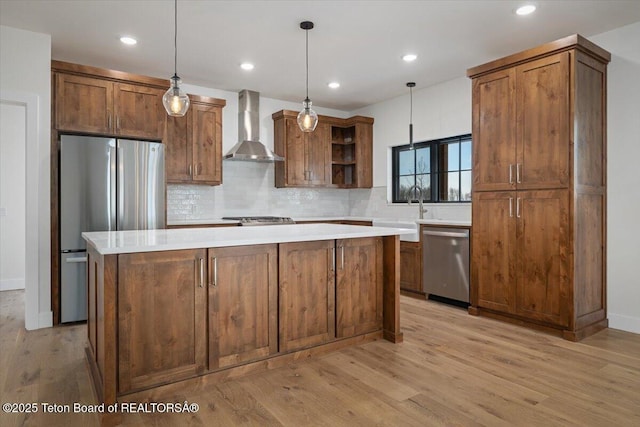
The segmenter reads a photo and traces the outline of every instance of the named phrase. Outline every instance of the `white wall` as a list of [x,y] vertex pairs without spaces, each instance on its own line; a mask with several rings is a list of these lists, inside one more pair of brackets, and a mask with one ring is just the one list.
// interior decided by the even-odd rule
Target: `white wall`
[[608,69],[607,161],[608,169],[607,194],[608,199],[607,254],[608,307],[609,327],[640,333],[640,250],[637,245],[640,240],[640,228],[637,223],[640,216],[640,175],[638,171],[638,162],[640,158],[640,22],[592,37],[589,39],[613,54]]
[[26,190],[25,183],[26,107],[22,105],[11,104],[2,102],[0,106],[0,290],[24,289],[25,281],[25,255],[26,241],[25,216]]
[[[391,147],[409,143],[410,97],[408,89],[405,95],[365,107],[351,113],[374,117],[373,146],[373,168],[374,172],[373,183],[374,188],[369,195],[359,190],[352,192],[352,209],[354,215],[367,216],[417,218],[417,207],[387,203],[391,198]],[[413,92],[413,118],[414,142],[418,142],[471,133],[471,81],[465,76]],[[454,204],[427,204],[427,218],[439,218],[455,220],[471,220],[471,203]]]
[[51,39],[49,35],[35,33],[4,26],[0,26],[0,93],[3,101],[10,101],[14,97],[27,106],[26,189],[26,242],[28,255],[26,269],[26,301],[25,319],[27,329],[50,326],[52,322],[50,280],[50,158],[51,77],[50,73],[51,51]]

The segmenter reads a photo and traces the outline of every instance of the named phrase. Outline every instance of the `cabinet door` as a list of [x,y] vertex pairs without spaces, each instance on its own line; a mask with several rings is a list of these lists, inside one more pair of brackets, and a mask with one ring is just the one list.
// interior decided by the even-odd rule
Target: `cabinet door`
[[222,180],[222,125],[221,108],[207,105],[193,103],[189,112],[192,118],[192,128],[191,132],[193,159],[193,181],[212,184],[220,184]]
[[204,372],[206,364],[206,296],[205,277],[206,249],[126,254],[118,256],[118,318],[119,374],[118,389],[121,393],[193,376]]
[[515,103],[515,73],[513,69],[494,72],[473,80],[473,103],[472,107],[473,145],[473,191],[487,191],[515,189],[516,155],[515,120],[516,116]]
[[285,243],[279,245],[279,350],[285,352],[324,343],[335,338],[335,256],[334,240],[321,241]]
[[566,52],[523,64],[516,68],[517,86],[517,162],[518,166],[517,177],[517,189],[567,188],[569,182],[570,158],[569,107],[569,53]]
[[373,182],[373,165],[372,161],[373,155],[373,134],[373,126],[370,124],[358,123],[356,126],[356,133],[355,156],[356,160],[355,175],[355,187],[360,188],[372,188]]
[[113,113],[112,109],[113,91],[113,83],[105,80],[56,73],[55,115],[55,127],[59,130],[104,134],[112,134],[112,127]]
[[383,278],[382,245],[382,238],[378,237],[371,238],[345,239],[336,241],[336,337],[348,337],[382,329],[383,310],[382,305]]
[[300,130],[296,120],[287,118],[285,121],[285,142],[286,148],[285,159],[286,175],[285,186],[305,186],[307,182],[306,147],[306,138],[305,133]]
[[167,128],[165,142],[165,166],[167,183],[187,183],[191,182],[192,164],[192,147],[190,141],[189,135],[191,116],[189,112],[183,117],[167,117]]
[[569,190],[555,190],[553,191],[530,191],[517,193],[517,252],[518,256],[516,287],[516,299],[517,313],[527,318],[540,320],[563,326],[568,326],[569,284],[570,277],[569,244],[570,227],[569,216]]
[[424,294],[421,276],[421,266],[422,262],[421,249],[421,243],[417,242],[412,242],[400,241],[400,288],[403,290],[407,290],[412,292]]
[[327,124],[319,123],[314,131],[306,134],[305,152],[306,152],[307,185],[316,186],[328,186],[331,182],[331,155],[330,126]]
[[209,309],[209,366],[211,370],[234,365],[255,359],[262,358],[277,352],[277,267],[277,244],[209,249],[209,285],[208,289]]
[[515,268],[516,252],[516,192],[477,192],[473,194],[472,215],[472,266],[471,270],[472,282],[472,305],[507,313],[515,312],[515,292],[516,272]]
[[116,83],[114,91],[115,125],[115,133],[122,136],[156,140],[162,140],[164,133],[167,115],[162,103],[162,99],[164,91],[159,89],[128,84]]

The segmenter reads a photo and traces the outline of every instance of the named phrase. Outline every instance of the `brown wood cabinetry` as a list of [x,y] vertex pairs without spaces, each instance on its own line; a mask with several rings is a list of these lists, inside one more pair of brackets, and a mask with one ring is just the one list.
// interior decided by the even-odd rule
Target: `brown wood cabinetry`
[[382,303],[383,289],[383,247],[382,238],[341,239],[336,241],[336,336],[339,338],[357,335],[382,329],[383,309]]
[[611,57],[608,53],[580,36],[575,35],[468,70],[468,74],[473,80],[473,149],[474,169],[473,203],[471,312],[496,316],[550,330],[561,331],[565,338],[577,340],[606,326],[605,246],[606,168],[605,162],[606,66]]
[[298,127],[296,119],[298,112],[283,110],[272,115],[274,122],[274,151],[285,158],[285,162],[275,162],[275,187],[321,187],[368,188],[372,187],[372,129],[373,119],[359,116],[348,119],[320,116],[316,131],[304,134]]
[[209,370],[236,365],[268,356],[277,352],[278,278],[277,244],[240,247],[218,248],[208,249],[209,265],[208,295],[209,305]]
[[99,400],[110,404],[119,400],[140,401],[155,393],[155,387],[189,378],[196,384],[203,385],[197,377],[208,375],[207,381],[282,365],[309,356],[382,337],[394,343],[402,342],[399,319],[398,235],[337,240],[278,243],[248,246],[116,254],[101,254],[88,243],[88,297],[89,301],[87,358]]
[[400,241],[400,290],[412,292],[410,293],[417,296],[425,296],[422,284],[422,246],[420,242],[416,242]]
[[166,145],[166,174],[168,183],[180,183],[218,185],[222,183],[222,109],[226,104],[226,100],[190,95],[191,105],[185,117],[169,117],[165,141]]
[[284,352],[312,346],[327,342],[335,338],[335,240],[283,243],[279,245],[279,350]]
[[274,119],[274,132],[275,136],[274,151],[285,158],[285,162],[275,162],[276,171],[275,175],[276,187],[299,187],[328,186],[331,181],[331,146],[329,142],[329,126],[319,122],[314,132],[306,133],[300,130],[297,123],[296,116],[288,115]]
[[206,365],[206,249],[127,254],[118,256],[118,338],[119,348],[118,391],[122,393],[190,377],[204,372]]
[[[55,71],[54,126],[58,131],[63,131],[110,135],[153,140],[161,140],[164,134],[167,115],[162,104],[162,97],[166,89],[138,84],[116,81],[97,76],[70,74],[60,71]],[[64,68],[63,63],[54,62],[53,67]]]

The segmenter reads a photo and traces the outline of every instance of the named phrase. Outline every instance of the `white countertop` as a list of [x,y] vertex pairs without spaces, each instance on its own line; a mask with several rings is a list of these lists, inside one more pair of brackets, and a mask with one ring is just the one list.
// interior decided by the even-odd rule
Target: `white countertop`
[[82,232],[82,237],[101,254],[117,254],[203,248],[253,245],[273,243],[325,240],[395,235],[411,233],[412,229],[360,226],[336,224],[298,224],[294,225],[283,225],[236,227],[196,228],[103,232]]
[[[339,217],[295,217],[291,218],[296,222],[313,221],[339,221],[343,220],[358,221],[389,220],[396,220],[400,222],[410,222],[414,221],[419,224],[432,225],[447,225],[467,227],[471,227],[471,221],[466,221],[439,219],[418,219],[366,217],[346,216]],[[211,219],[189,220],[186,219],[182,220],[171,220],[166,223],[170,226],[191,225],[205,225],[228,224],[238,224],[238,221],[217,219]]]

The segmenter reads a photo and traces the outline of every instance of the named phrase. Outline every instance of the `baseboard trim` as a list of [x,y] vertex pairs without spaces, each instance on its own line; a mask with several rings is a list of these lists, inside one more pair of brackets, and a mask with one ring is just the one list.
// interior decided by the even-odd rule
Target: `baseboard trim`
[[617,314],[609,312],[607,316],[609,320],[609,328],[622,330],[625,331],[640,334],[640,317],[636,317],[624,315]]
[[38,328],[45,328],[52,327],[53,325],[53,313],[52,311],[49,311],[45,312],[41,312],[39,313],[38,322]]
[[25,279],[23,278],[19,278],[17,279],[8,279],[0,280],[0,291],[4,291],[15,290],[25,289]]

